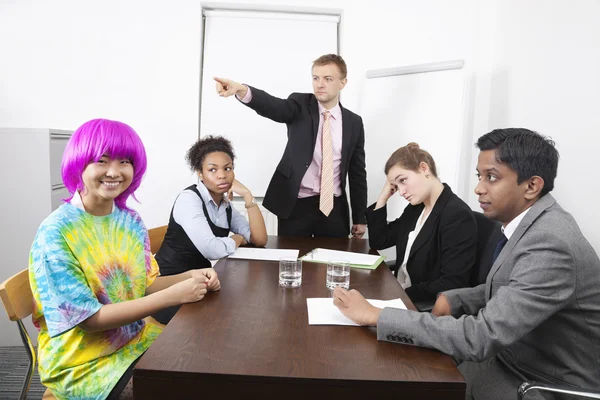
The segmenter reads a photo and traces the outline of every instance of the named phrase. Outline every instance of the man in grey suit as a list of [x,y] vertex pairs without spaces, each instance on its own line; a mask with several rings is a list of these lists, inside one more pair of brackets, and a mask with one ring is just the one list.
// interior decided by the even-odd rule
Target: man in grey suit
[[380,309],[373,307],[355,290],[336,289],[333,302],[346,316],[362,325],[377,325],[378,340],[435,348],[462,361],[458,367],[467,381],[467,399],[514,399],[519,385],[526,380],[530,380],[596,390],[600,389],[600,260],[570,214],[563,210],[549,193],[553,188],[558,162],[558,153],[552,141],[527,129],[498,129],[480,137],[477,144],[480,151],[477,168],[479,179],[475,192],[485,215],[502,223],[504,235],[508,240],[494,262],[485,284],[476,287],[451,290],[440,294],[431,314],[390,308]]

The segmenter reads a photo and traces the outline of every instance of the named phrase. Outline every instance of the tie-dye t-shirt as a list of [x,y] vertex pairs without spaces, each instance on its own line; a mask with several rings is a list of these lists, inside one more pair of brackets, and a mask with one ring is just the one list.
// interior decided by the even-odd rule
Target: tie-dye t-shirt
[[34,297],[33,323],[39,329],[38,346],[39,372],[42,383],[51,389],[58,399],[105,399],[127,369],[151,344],[161,332],[161,328],[141,320],[119,328],[98,332],[86,332],[77,325],[98,311],[103,305],[141,298],[158,274],[158,267],[151,253],[149,239],[145,226],[137,213],[115,207],[112,213],[103,217],[96,217],[69,203],[60,207],[44,220],[39,228],[31,250],[29,262],[29,278]]

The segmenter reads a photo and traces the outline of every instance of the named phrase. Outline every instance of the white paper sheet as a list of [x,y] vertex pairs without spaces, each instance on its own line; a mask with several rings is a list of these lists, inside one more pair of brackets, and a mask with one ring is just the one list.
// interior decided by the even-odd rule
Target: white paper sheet
[[[344,325],[359,326],[356,323],[345,317],[333,303],[333,298],[307,298],[307,302],[309,325]],[[366,299],[369,303],[376,307],[381,308],[389,307],[403,309],[407,309],[405,305],[401,299],[388,300],[386,301],[382,300]]]
[[297,258],[300,250],[288,249],[275,249],[255,248],[251,248],[239,247],[233,254],[229,255],[229,258],[238,259],[264,260],[275,261],[279,261],[280,258],[288,257]]
[[302,257],[303,260],[310,261],[315,261],[325,263],[335,260],[342,260],[346,261],[350,264],[365,265],[372,265],[378,260],[380,256],[367,254],[325,249],[321,248],[317,248]]

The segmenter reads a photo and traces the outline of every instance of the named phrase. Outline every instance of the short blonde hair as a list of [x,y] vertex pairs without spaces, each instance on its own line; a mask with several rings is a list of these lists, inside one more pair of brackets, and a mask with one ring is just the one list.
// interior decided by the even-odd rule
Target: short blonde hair
[[330,64],[335,64],[338,68],[340,72],[341,79],[345,79],[347,75],[347,67],[345,62],[342,57],[336,54],[327,54],[321,56],[313,61],[313,68],[316,66],[322,66]]

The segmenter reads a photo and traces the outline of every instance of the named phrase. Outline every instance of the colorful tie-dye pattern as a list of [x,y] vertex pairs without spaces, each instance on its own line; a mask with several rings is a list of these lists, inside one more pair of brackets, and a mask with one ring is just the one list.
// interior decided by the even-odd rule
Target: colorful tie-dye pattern
[[96,217],[70,204],[64,204],[54,212],[41,224],[31,249],[29,264],[30,282],[34,297],[33,322],[39,330],[38,344],[39,372],[43,384],[50,388],[58,399],[105,399],[126,370],[151,344],[162,331],[159,327],[145,323],[141,320],[123,327],[101,332],[87,332],[79,328],[78,324],[97,312],[102,305],[141,298],[158,274],[158,267],[150,251],[149,238],[145,226],[137,213],[117,208],[108,216]]

